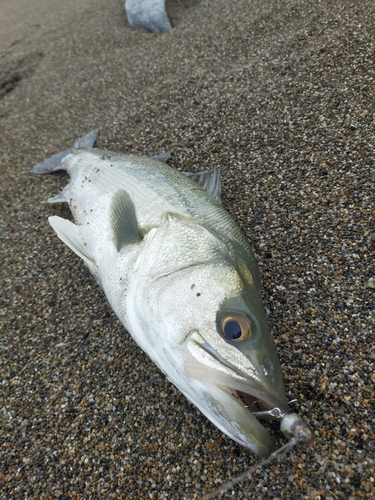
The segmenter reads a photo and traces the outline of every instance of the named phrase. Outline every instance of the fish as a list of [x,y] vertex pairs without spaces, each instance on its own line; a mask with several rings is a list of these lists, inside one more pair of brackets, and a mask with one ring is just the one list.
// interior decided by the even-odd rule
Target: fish
[[168,378],[212,423],[233,440],[261,456],[268,456],[273,450],[273,438],[258,418],[279,419],[288,438],[295,436],[308,447],[314,440],[313,432],[303,419],[289,411],[280,365],[260,296],[260,273],[253,251],[237,224],[221,204],[221,177],[218,167],[196,173],[178,171],[167,164],[170,152],[150,157],[119,153],[93,148],[99,131],[95,130],[75,142],[73,147],[34,166],[30,172],[37,174],[48,174],[60,170],[66,171],[71,179],[60,193],[49,199],[49,203],[68,202],[75,222],[51,215],[48,220],[58,237],[81,258],[103,290],[114,312],[134,340]]
[[172,29],[165,7],[165,0],[125,0],[125,8],[129,24],[132,26],[141,26],[153,33],[163,32],[167,32]]

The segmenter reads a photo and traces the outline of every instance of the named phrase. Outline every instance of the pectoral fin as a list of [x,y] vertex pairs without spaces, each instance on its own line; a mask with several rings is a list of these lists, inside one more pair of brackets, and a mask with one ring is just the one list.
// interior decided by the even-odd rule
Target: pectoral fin
[[182,172],[189,178],[194,181],[203,189],[209,194],[221,205],[221,182],[220,169],[215,167],[209,170],[196,173],[188,172]]
[[138,225],[134,205],[127,191],[119,189],[113,197],[111,204],[110,220],[113,233],[113,241],[118,251],[126,245],[136,243],[141,240],[138,229]]
[[57,234],[59,238],[81,258],[86,262],[89,266],[96,265],[94,257],[90,255],[81,236],[79,232],[79,227],[75,224],[68,220],[62,218],[58,216],[52,216],[48,218],[49,222]]

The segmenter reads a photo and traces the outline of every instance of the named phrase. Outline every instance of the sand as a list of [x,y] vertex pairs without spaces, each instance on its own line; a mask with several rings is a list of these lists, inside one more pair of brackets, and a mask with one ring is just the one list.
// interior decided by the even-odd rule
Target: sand
[[[375,456],[374,413],[375,305],[374,155],[375,3],[367,1],[241,0],[178,0],[166,3],[174,31],[157,36],[128,25],[122,1],[87,0],[51,1],[3,0],[0,9],[0,166],[1,294],[0,489],[3,499],[197,499],[261,460],[226,437],[174,388],[131,339],[112,312],[102,292],[79,259],[57,239],[46,219],[52,214],[70,218],[67,206],[43,204],[67,183],[66,175],[31,176],[30,166],[70,146],[80,136],[99,127],[98,147],[149,155],[170,150],[174,168],[193,171],[216,165],[222,168],[224,204],[242,227],[257,255],[263,279],[262,295],[282,366],[291,409],[311,422],[317,441],[311,449],[296,448],[220,498],[341,499],[375,498]],[[267,424],[278,447],[285,443],[277,423]]]

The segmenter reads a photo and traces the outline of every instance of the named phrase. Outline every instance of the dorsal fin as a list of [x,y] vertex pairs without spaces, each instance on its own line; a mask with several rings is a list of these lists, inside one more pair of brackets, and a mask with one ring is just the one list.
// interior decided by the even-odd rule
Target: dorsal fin
[[114,244],[119,252],[124,245],[135,243],[140,241],[138,226],[134,205],[127,191],[119,189],[112,198],[111,204],[110,219],[113,235]]
[[170,152],[164,152],[159,154],[158,154],[151,157],[153,159],[155,159],[161,162],[165,163],[169,162],[168,161],[172,156]]
[[90,254],[79,232],[79,227],[75,224],[68,220],[57,216],[50,216],[48,220],[60,239],[90,266],[96,265],[95,259]]
[[221,185],[220,168],[216,168],[215,166],[209,170],[196,173],[188,172],[182,172],[189,178],[194,181],[203,189],[209,194],[221,205]]
[[92,148],[94,145],[99,132],[99,130],[97,129],[90,132],[84,136],[75,141],[72,147],[74,151],[75,150],[81,148]]

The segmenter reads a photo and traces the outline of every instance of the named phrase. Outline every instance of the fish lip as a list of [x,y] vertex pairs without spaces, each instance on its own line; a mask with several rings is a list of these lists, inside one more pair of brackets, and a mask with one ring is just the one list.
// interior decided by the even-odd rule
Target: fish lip
[[[216,384],[214,379],[208,383],[222,389],[236,401],[242,403],[245,408],[247,407],[250,414],[258,419],[258,417],[267,419],[276,420],[282,419],[288,412],[287,403],[281,400],[272,392],[264,388],[254,379],[239,372],[215,351],[203,338],[197,330],[189,333],[186,339],[188,346],[194,345],[194,351],[198,350],[205,353],[213,363],[229,371],[232,383],[222,383],[219,376]],[[189,373],[193,378],[197,378],[193,373]],[[194,357],[195,352],[190,352]],[[228,379],[228,372],[225,377]],[[197,361],[200,361],[197,356]]]
[[[250,407],[257,401],[262,401],[259,409],[267,411],[276,408],[283,413],[287,413],[287,402],[281,393],[279,398],[274,392],[268,380],[258,376],[258,371],[254,367],[254,374],[243,373],[224,360],[210,344],[205,341],[198,331],[191,331],[185,338],[185,347],[184,370],[186,374],[199,383],[205,388],[207,404],[197,404],[198,408],[226,434],[243,446],[261,456],[268,456],[273,450],[273,440],[267,428],[262,425],[255,411],[248,411],[255,408],[246,408],[240,397],[241,393],[248,395],[251,401]],[[268,418],[276,416],[271,414]]]

